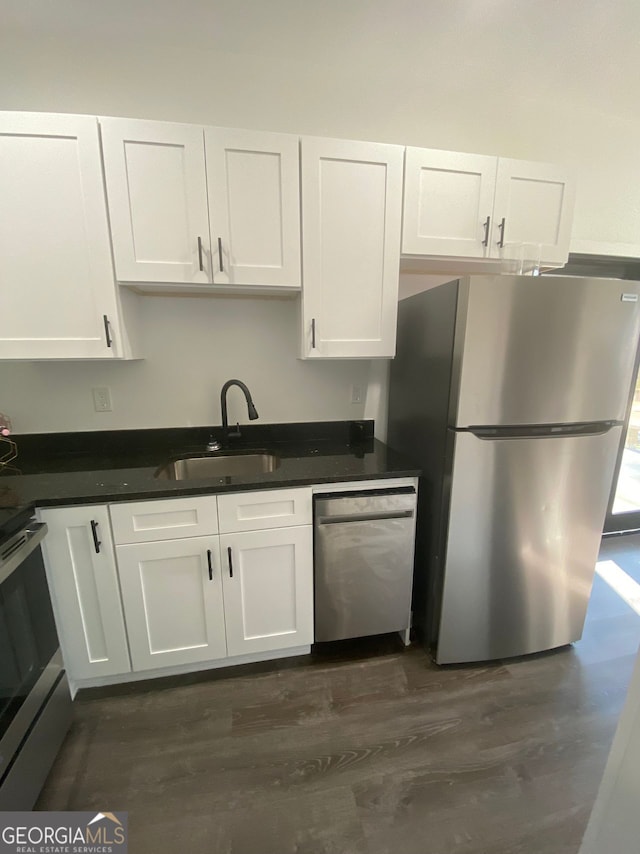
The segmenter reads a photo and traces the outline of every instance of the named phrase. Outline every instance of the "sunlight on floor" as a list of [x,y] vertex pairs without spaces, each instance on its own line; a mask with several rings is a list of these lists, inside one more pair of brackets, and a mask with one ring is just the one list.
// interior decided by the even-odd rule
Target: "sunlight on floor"
[[612,560],[598,561],[596,567],[596,572],[636,613],[640,614],[640,584],[630,576]]

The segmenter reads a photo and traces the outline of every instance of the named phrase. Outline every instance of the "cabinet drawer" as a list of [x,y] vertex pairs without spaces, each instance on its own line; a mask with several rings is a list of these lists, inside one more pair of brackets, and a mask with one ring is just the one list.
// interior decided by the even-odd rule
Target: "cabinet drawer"
[[156,541],[195,536],[204,536],[218,533],[217,500],[215,496],[200,496],[137,502],[127,502],[110,505],[110,511],[115,544],[124,544]]
[[220,495],[218,499],[218,511],[221,534],[310,524],[312,519],[312,494],[309,488]]

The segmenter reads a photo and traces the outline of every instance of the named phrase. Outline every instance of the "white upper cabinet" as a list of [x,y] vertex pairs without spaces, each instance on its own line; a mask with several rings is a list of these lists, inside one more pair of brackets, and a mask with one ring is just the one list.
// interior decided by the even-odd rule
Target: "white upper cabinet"
[[201,289],[211,289],[211,285],[255,289],[265,287],[300,289],[299,138],[290,135],[166,123],[106,118],[100,120],[108,201],[117,278],[126,283],[187,285]]
[[211,255],[203,135],[203,129],[190,125],[121,119],[101,118],[100,122],[114,257],[117,278],[124,282],[197,283],[206,284],[211,282]]
[[114,279],[103,185],[97,118],[84,116],[2,112],[0,116],[0,276],[0,359],[111,359],[130,356]]
[[301,176],[303,249],[302,358],[394,357],[400,251],[403,147],[393,145],[319,138],[303,138]]
[[406,254],[483,257],[488,254],[491,219],[493,208],[497,161],[495,157],[437,150],[407,147],[405,157],[405,184],[403,218],[402,252]]
[[556,266],[567,262],[574,203],[574,184],[563,169],[554,165],[487,156],[417,148],[407,148],[405,161],[402,254],[451,258],[464,258],[505,263],[505,271],[513,272],[513,265],[527,250],[522,246],[534,247],[543,265]]
[[568,179],[565,171],[555,165],[500,158],[498,163],[493,214],[493,232],[490,257],[501,258],[513,258],[522,243],[540,246],[540,259],[548,264],[563,264],[568,257],[574,202],[574,184]]
[[222,285],[269,286],[300,288],[300,203],[299,180],[299,142],[297,136],[220,128],[205,128],[207,176],[213,262],[213,282]]

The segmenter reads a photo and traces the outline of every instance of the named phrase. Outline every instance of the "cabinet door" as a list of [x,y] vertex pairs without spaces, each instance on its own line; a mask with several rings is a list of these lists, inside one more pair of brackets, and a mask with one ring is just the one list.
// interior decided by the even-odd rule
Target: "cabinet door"
[[[111,358],[122,355],[116,297],[103,186],[97,120],[91,117],[0,112],[0,192],[3,214],[0,224],[0,359],[42,359]],[[113,339],[110,347],[105,329],[110,324],[109,336]]]
[[299,527],[221,535],[221,544],[228,653],[234,655],[310,645],[313,638],[312,526]]
[[509,259],[517,257],[521,244],[540,245],[540,261],[547,264],[563,264],[568,257],[574,202],[574,185],[563,169],[554,165],[500,158],[498,162],[492,229],[491,257]]
[[48,524],[49,530],[43,544],[47,576],[51,590],[53,606],[65,664],[71,678],[77,680],[93,677],[119,675],[131,670],[107,507],[103,506],[81,506],[76,507],[44,509],[39,512],[40,519]]
[[213,260],[213,282],[222,285],[271,286],[300,288],[300,256],[299,140],[297,136],[220,128],[206,128],[205,133],[207,177]]
[[403,148],[391,145],[304,137],[302,141],[302,222],[303,244],[302,357],[394,357],[399,269]]
[[116,546],[117,559],[128,631],[133,669],[137,671],[218,659],[226,656],[225,626],[218,536],[210,536]]
[[124,282],[209,283],[211,266],[204,153],[203,130],[198,126],[120,119],[100,119],[107,191],[113,247],[117,278]]
[[484,257],[488,252],[490,228],[496,173],[497,157],[418,148],[407,148],[405,155],[404,196],[402,242],[402,252],[407,254]]

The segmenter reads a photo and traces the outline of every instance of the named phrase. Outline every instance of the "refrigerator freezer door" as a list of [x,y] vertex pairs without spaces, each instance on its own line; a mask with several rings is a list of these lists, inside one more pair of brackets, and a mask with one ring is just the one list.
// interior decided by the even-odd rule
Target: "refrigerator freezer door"
[[501,659],[558,647],[580,639],[590,594],[611,479],[622,428],[617,426],[600,435],[505,439],[484,439],[467,432],[456,433],[446,551],[444,555],[444,586],[436,660],[439,664]]
[[456,361],[461,373],[455,370],[449,422],[452,426],[557,424],[624,419],[640,330],[640,284],[630,281],[565,277],[478,277],[462,280],[455,345]]

